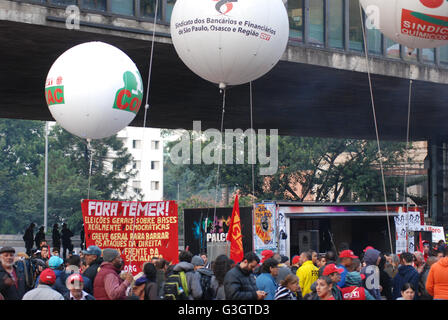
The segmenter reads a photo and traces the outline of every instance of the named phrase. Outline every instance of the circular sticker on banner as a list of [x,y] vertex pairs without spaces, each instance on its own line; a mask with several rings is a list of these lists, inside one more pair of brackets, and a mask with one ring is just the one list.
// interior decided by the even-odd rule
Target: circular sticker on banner
[[45,98],[50,111],[56,122],[69,132],[84,139],[99,139],[112,136],[130,124],[140,109],[143,96],[143,84],[141,76],[135,64],[126,54],[114,46],[101,42],[88,42],[74,47],[63,53],[53,64],[47,76],[45,87]]
[[409,48],[433,48],[448,45],[448,1],[444,0],[359,0],[367,16],[367,27],[373,27],[380,30],[386,37]]
[[283,0],[177,0],[171,16],[171,33],[174,46],[182,61],[194,72],[201,77],[216,84],[233,85],[243,84],[255,80],[268,72],[278,63],[286,48],[289,36],[289,23],[286,9]]

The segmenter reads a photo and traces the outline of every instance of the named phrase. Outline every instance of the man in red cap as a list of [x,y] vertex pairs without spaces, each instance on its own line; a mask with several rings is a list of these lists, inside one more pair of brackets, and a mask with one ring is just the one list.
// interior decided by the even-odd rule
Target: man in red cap
[[363,251],[365,254],[367,250],[373,249],[375,248],[371,246],[367,246]]
[[341,288],[345,286],[345,279],[348,272],[347,268],[351,266],[353,261],[353,259],[357,259],[358,257],[359,256],[355,256],[352,250],[345,250],[341,252],[340,251],[339,257],[341,262],[340,263],[339,267],[343,269],[343,271],[341,274],[341,280],[336,284]]
[[261,252],[262,258],[260,262],[263,263],[268,259],[272,258],[274,256],[274,252],[270,250],[264,250]]
[[332,294],[336,301],[337,300],[343,300],[341,289],[337,284],[341,281],[341,275],[345,269],[341,268],[337,268],[335,264],[329,264],[324,268],[323,273],[324,276],[328,276],[332,281],[333,283],[332,290]]
[[83,290],[84,286],[84,279],[81,274],[75,273],[73,273],[68,277],[66,281],[66,285],[70,292],[64,295],[65,300],[95,300],[95,298],[94,297]]
[[24,295],[22,300],[64,300],[64,297],[58,292],[50,287],[55,284],[56,280],[56,274],[51,268],[47,268],[41,272],[39,279],[39,283],[37,287],[29,291]]

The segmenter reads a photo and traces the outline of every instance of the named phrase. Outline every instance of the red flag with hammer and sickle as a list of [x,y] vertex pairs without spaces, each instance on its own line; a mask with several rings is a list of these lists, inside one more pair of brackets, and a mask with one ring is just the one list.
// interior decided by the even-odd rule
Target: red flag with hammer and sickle
[[240,213],[238,199],[238,195],[236,195],[233,209],[231,219],[229,230],[227,237],[227,241],[230,241],[230,258],[236,263],[243,261],[244,254],[242,240]]

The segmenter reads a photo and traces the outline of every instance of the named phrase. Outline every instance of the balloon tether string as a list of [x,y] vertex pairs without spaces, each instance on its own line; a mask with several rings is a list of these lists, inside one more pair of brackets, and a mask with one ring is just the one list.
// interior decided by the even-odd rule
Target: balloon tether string
[[[143,155],[144,147],[143,149],[144,135],[145,127],[146,129],[147,114],[149,107],[149,96],[151,80],[153,60],[155,38],[157,19],[158,9],[158,5],[159,1],[156,1],[154,16],[153,24],[152,41],[151,47],[150,60],[148,74],[148,79],[146,97],[144,109],[144,116],[142,137],[141,154],[142,154],[141,159],[143,159]],[[131,272],[131,268],[132,258],[133,254],[132,253],[134,246],[135,240],[135,236],[136,214],[134,217],[132,234],[131,243],[131,252],[128,267],[128,272]],[[132,292],[132,286],[131,286],[129,294],[133,293]],[[141,168],[142,166],[142,160],[141,162]]]
[[366,65],[369,84],[371,101],[375,128],[377,145],[378,147],[378,157],[380,165],[382,181],[384,198],[386,211],[388,231],[391,252],[393,252],[393,247],[392,242],[390,222],[386,188],[384,171],[382,157],[377,120],[376,115],[376,111],[374,99],[372,82],[370,70],[370,65],[368,56],[368,52],[366,32],[364,22],[361,2],[359,3],[361,23],[363,35],[364,48],[366,60]]
[[214,213],[213,228],[215,232],[215,224],[214,226],[216,219],[217,202],[218,192],[219,181],[220,171],[220,164],[222,160],[222,151],[223,147],[222,143],[222,133],[224,129],[224,118],[225,114],[226,94],[226,86],[222,84],[220,84],[220,92],[222,95],[222,104],[221,125],[220,130],[221,134],[220,149],[221,150],[219,159],[218,160],[216,178],[215,194],[214,209]]

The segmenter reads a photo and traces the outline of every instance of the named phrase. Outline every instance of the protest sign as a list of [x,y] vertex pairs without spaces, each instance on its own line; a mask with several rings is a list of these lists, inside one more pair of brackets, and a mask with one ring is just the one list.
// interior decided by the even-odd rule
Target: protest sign
[[125,270],[131,272],[135,275],[141,271],[144,263],[150,261],[152,257],[161,257],[176,264],[178,257],[178,209],[175,201],[166,201],[144,202],[89,200],[82,200],[82,209],[85,232],[86,246],[95,245],[102,249],[109,248],[118,249],[125,263]]

